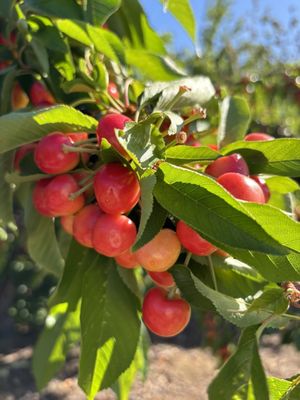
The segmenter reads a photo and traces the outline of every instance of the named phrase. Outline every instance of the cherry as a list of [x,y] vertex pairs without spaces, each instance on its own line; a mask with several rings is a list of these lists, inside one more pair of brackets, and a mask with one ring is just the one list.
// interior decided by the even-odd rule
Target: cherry
[[93,230],[97,221],[98,217],[102,215],[102,212],[97,204],[90,204],[81,209],[74,217],[73,230],[73,234],[76,240],[81,244],[86,247],[93,248],[92,237]]
[[84,141],[88,139],[88,133],[84,132],[74,132],[70,133],[67,133],[64,135],[68,136],[75,144],[75,142]]
[[101,209],[106,213],[113,214],[125,213],[131,210],[137,203],[140,197],[140,187],[139,182],[134,172],[125,167],[120,164],[114,163],[109,163],[102,166],[94,177],[94,188],[97,201]]
[[33,204],[36,210],[41,214],[48,217],[49,217],[53,216],[48,207],[47,199],[45,195],[45,190],[49,183],[50,183],[51,179],[42,179],[37,182],[33,190]]
[[189,135],[185,143],[187,145],[194,147],[200,147],[201,145],[200,141],[192,134],[190,135]]
[[102,214],[98,218],[94,227],[92,238],[93,245],[96,251],[108,257],[114,257],[118,256],[131,248],[136,238],[136,227],[132,220],[123,215],[118,215]]
[[59,132],[54,132],[42,138],[38,144],[35,150],[34,156],[35,162],[41,171],[50,174],[58,174],[70,171],[72,169],[78,164],[80,158],[79,153],[71,152],[65,152],[63,149],[63,145],[73,146],[73,142],[71,138],[64,134]]
[[142,313],[144,322],[148,329],[157,335],[164,337],[171,337],[180,333],[186,326],[190,320],[191,312],[190,305],[183,299],[178,297],[176,298],[169,299],[166,291],[160,288],[152,288],[146,293],[143,304]]
[[217,249],[215,253],[216,254],[221,257],[226,258],[231,256],[228,254],[228,253],[221,249]]
[[44,193],[47,203],[48,210],[51,215],[56,217],[74,214],[81,209],[84,205],[84,197],[82,194],[78,196],[73,200],[70,199],[70,195],[78,191],[79,187],[74,177],[68,174],[59,175],[51,179],[49,183],[46,187]]
[[24,157],[28,154],[34,151],[37,145],[37,143],[30,143],[22,146],[16,151],[14,159],[14,168],[15,170],[20,172],[21,171],[20,164]]
[[247,177],[238,173],[234,173],[230,172],[220,176],[217,180],[217,182],[230,192],[232,195],[238,199],[243,200],[259,203],[265,203],[265,197],[263,192],[259,184],[249,177]]
[[116,257],[115,258],[116,262],[121,266],[125,268],[131,269],[139,266],[139,264],[137,260],[136,255],[131,249],[128,249],[128,250]]
[[29,97],[31,102],[33,106],[38,107],[44,105],[42,106],[47,106],[55,104],[55,101],[53,97],[43,84],[41,82],[35,81],[30,88],[29,93]]
[[179,255],[181,250],[181,246],[175,232],[169,229],[162,229],[154,238],[145,245],[136,251],[137,260],[139,261],[139,264],[149,271],[156,271],[160,272],[165,271],[171,267],[176,261]]
[[202,256],[207,256],[213,253],[216,249],[216,247],[206,240],[198,233],[190,227],[183,221],[178,221],[176,228],[176,233],[178,237],[181,244],[190,252],[197,255]]
[[276,139],[272,136],[264,133],[249,133],[251,134],[247,134],[244,139],[246,141],[268,141]]
[[128,155],[118,141],[115,131],[115,129],[124,129],[126,123],[132,121],[129,117],[121,114],[108,114],[101,118],[96,131],[99,144],[101,144],[102,139],[105,138],[118,152],[124,156]]
[[60,219],[61,224],[64,231],[72,236],[73,236],[73,229],[74,215],[68,215],[66,216],[62,216]]
[[265,200],[265,202],[269,202],[268,201],[270,197],[270,191],[267,185],[265,180],[262,178],[258,176],[250,176],[261,188],[264,194]]
[[228,172],[236,172],[245,175],[249,175],[249,170],[246,162],[243,157],[239,154],[230,154],[232,155],[222,157],[217,159],[208,166],[205,170],[206,173],[216,178]]
[[164,288],[169,288],[175,286],[175,282],[173,276],[168,272],[167,271],[161,272],[148,271],[148,274],[156,285],[160,286]]
[[23,90],[18,82],[15,82],[15,83],[12,90],[12,95],[11,99],[12,109],[14,110],[18,110],[24,108],[28,105],[29,99],[25,92]]
[[107,89],[108,94],[115,99],[117,99],[118,100],[120,96],[119,95],[118,89],[115,83],[113,82],[109,82]]

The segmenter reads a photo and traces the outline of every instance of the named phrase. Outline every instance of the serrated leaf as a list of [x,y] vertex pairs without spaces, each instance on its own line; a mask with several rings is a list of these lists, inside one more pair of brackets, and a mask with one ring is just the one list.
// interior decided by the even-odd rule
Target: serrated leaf
[[291,139],[277,139],[270,141],[253,142],[247,141],[240,141],[229,145],[222,149],[222,153],[225,154],[239,153],[244,157],[249,167],[251,174],[263,173],[283,176],[298,177],[300,168],[300,139],[296,138]]
[[204,175],[183,168],[172,166],[167,163],[161,163],[158,170],[157,177],[157,183],[154,189],[154,193],[155,197],[162,207],[176,217],[183,220],[207,239],[212,242],[216,241],[217,246],[222,248],[219,244],[223,243],[241,249],[249,249],[267,253],[281,255],[289,251],[276,241],[267,233],[262,228],[254,219],[253,216],[248,214],[243,204],[235,199],[226,191],[212,179]]
[[40,390],[45,387],[48,382],[59,372],[65,361],[69,349],[73,345],[80,339],[79,314],[80,306],[74,312],[67,312],[66,308],[66,304],[59,304],[51,309],[46,319],[45,326],[39,337],[34,349],[32,364],[33,372],[38,389]]
[[81,131],[91,132],[95,131],[98,123],[94,118],[90,117],[71,107],[63,105],[61,105],[29,112],[25,112],[11,113],[0,117],[0,153],[3,153],[9,150],[14,149],[22,145],[36,141],[47,134],[54,131],[69,132],[83,132]]
[[64,0],[63,3],[59,0],[25,0],[24,3],[24,8],[25,12],[32,12],[40,15],[44,15],[52,17],[65,18],[78,19],[82,19],[82,10],[80,6],[73,0]]
[[139,339],[140,323],[137,313],[138,307],[136,298],[122,281],[117,271],[113,259],[100,256],[98,264],[90,267],[86,273],[83,284],[81,315],[81,326],[82,340],[79,379],[79,384],[85,392],[89,399],[93,399],[98,390],[110,386],[130,365],[134,357]]
[[220,112],[220,123],[218,131],[218,144],[222,147],[235,141],[240,140],[244,137],[247,131],[250,121],[250,110],[247,101],[242,97],[237,96],[231,97],[228,96],[224,98],[221,105]]
[[86,18],[91,24],[96,25],[101,25],[116,11],[117,11],[121,4],[121,0],[87,0],[86,5]]
[[299,184],[294,180],[287,177],[279,176],[274,176],[266,179],[266,182],[268,187],[271,192],[276,192],[282,194],[286,194],[291,193],[297,190],[299,190]]
[[13,190],[11,186],[5,179],[5,175],[11,171],[13,166],[14,152],[8,152],[0,156],[0,222],[6,225],[10,223],[14,223],[15,221],[13,211]]
[[179,145],[166,149],[165,155],[166,159],[169,163],[177,165],[181,165],[198,161],[202,164],[206,164],[216,159],[220,156],[220,153],[209,148],[205,146],[198,147],[194,147],[185,145]]
[[287,311],[289,303],[287,299],[284,295],[284,292],[282,288],[271,288],[265,290],[261,295],[252,302],[247,311],[248,312],[263,310],[269,310],[276,314],[281,314]]

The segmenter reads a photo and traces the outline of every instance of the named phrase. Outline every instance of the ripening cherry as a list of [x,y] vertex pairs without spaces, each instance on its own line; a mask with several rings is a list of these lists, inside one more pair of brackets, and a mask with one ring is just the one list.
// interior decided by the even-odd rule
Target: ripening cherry
[[179,220],[177,224],[176,229],[176,233],[179,240],[182,245],[190,252],[197,255],[202,256],[207,256],[213,253],[216,249],[216,247],[206,240],[198,233],[190,227],[183,221]]
[[142,311],[143,320],[148,329],[159,336],[166,337],[171,337],[180,333],[187,325],[190,319],[191,313],[191,307],[185,300],[179,297],[168,298],[168,293],[164,290],[160,288],[152,288],[146,293],[143,304]]
[[133,122],[130,118],[124,115],[120,114],[107,114],[99,120],[99,123],[96,131],[99,144],[101,145],[102,138],[105,138],[118,152],[124,156],[128,155],[118,141],[115,131],[115,129],[124,129],[126,122]]
[[49,183],[50,183],[51,179],[41,179],[36,183],[34,188],[33,191],[33,204],[35,208],[40,214],[48,217],[52,217],[53,216],[49,209],[48,205],[47,198],[45,195],[45,190]]
[[55,100],[51,94],[41,82],[35,81],[30,88],[29,93],[29,97],[31,102],[33,106],[37,107],[42,106],[47,106],[55,104]]
[[59,175],[51,179],[49,183],[46,187],[44,193],[47,203],[48,208],[51,215],[56,217],[74,214],[80,210],[84,205],[84,196],[81,194],[72,200],[70,197],[73,193],[77,192],[80,188],[73,176],[67,174]]
[[135,268],[139,266],[139,264],[137,260],[135,252],[131,252],[133,251],[130,249],[128,249],[128,250],[116,257],[115,258],[115,259],[118,264],[119,265],[125,268],[130,269]]
[[15,82],[15,83],[12,90],[11,100],[12,108],[14,111],[17,110],[24,108],[28,105],[29,101],[29,99],[27,95],[23,90],[18,82]]
[[246,141],[268,141],[276,139],[272,136],[264,133],[249,133],[251,134],[247,134],[244,139]]
[[92,238],[93,230],[95,226],[97,220],[102,214],[102,212],[97,204],[90,204],[81,209],[74,217],[73,228],[73,234],[75,239],[82,245],[91,248],[93,248]]
[[215,253],[217,255],[224,258],[230,257],[229,253],[228,253],[221,249],[217,249]]
[[109,82],[107,89],[108,94],[115,99],[117,99],[118,100],[120,96],[119,95],[118,89],[115,83],[113,82]]
[[73,236],[73,229],[74,215],[66,215],[61,217],[60,220],[62,227],[66,233],[71,234],[69,235]]
[[22,146],[16,151],[14,159],[14,169],[19,172],[21,171],[20,164],[26,155],[34,151],[37,145],[37,143],[30,143]]
[[267,203],[270,197],[270,191],[267,185],[265,180],[262,178],[258,176],[253,176],[253,175],[249,177],[254,180],[261,188],[264,194],[265,200],[266,204]]
[[67,133],[64,135],[68,136],[75,144],[75,142],[84,141],[88,139],[88,133],[84,132],[74,132],[70,133]]
[[65,152],[63,146],[63,145],[72,146],[74,142],[71,138],[64,134],[60,132],[54,132],[42,138],[38,144],[35,150],[34,157],[35,162],[40,170],[48,174],[59,174],[67,172],[73,169],[79,162],[80,158],[79,153],[71,152]]
[[138,203],[140,196],[140,185],[135,173],[120,164],[114,163],[109,163],[102,166],[96,174],[94,178],[94,188],[97,201],[101,209],[105,212],[111,214],[121,214],[129,211]]
[[148,271],[148,274],[151,278],[154,283],[159,286],[165,288],[170,288],[176,285],[173,277],[171,273],[167,272],[168,271],[160,272]]
[[216,181],[221,185],[236,198],[242,200],[259,203],[265,203],[265,197],[263,192],[259,184],[249,177],[242,175],[238,173],[234,173],[230,172],[220,176]]
[[234,172],[239,173],[243,175],[249,175],[249,170],[246,162],[243,157],[239,154],[230,154],[232,155],[222,157],[217,159],[207,166],[205,170],[206,173],[216,178],[228,172]]
[[162,229],[154,238],[145,245],[136,251],[136,256],[138,261],[140,265],[148,271],[156,271],[160,272],[165,271],[174,265],[180,253],[181,249],[181,245],[177,237],[175,232],[169,229]]
[[131,248],[136,238],[136,227],[132,220],[123,215],[102,214],[98,218],[93,230],[92,242],[95,249],[99,253],[109,257],[114,257],[118,256]]

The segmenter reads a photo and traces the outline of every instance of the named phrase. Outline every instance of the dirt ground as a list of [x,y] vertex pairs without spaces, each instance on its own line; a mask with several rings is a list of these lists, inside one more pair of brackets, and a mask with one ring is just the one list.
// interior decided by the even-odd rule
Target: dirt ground
[[[209,383],[216,373],[218,362],[209,349],[185,349],[169,344],[156,344],[151,347],[149,353],[150,365],[148,375],[144,383],[139,377],[134,384],[130,396],[130,400],[201,400],[207,399],[206,391]],[[37,393],[30,370],[30,364],[32,352],[31,347],[26,347],[13,353],[0,356],[0,400],[84,400],[85,396],[77,386],[76,377],[78,365],[78,349],[73,350],[64,369],[57,378],[51,381],[41,394]],[[279,337],[274,335],[264,337],[261,349],[261,355],[268,375],[285,378],[300,372],[300,361],[299,352],[291,345],[279,345]],[[110,390],[106,390],[99,393],[95,399],[99,400],[116,400],[115,394]]]

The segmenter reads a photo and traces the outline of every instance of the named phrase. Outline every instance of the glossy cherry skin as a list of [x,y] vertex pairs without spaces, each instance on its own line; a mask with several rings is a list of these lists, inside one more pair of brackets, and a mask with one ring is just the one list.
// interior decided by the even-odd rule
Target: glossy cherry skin
[[80,210],[84,205],[84,197],[82,194],[77,197],[73,200],[68,197],[79,190],[79,187],[76,181],[72,176],[68,174],[63,175],[59,175],[51,179],[50,183],[46,187],[44,192],[47,202],[48,209],[52,216],[58,217],[67,215],[74,214]]
[[247,135],[246,135],[244,139],[246,141],[268,141],[276,139],[272,136],[264,133],[251,133]]
[[190,227],[183,221],[178,221],[176,228],[176,233],[179,240],[182,245],[190,252],[197,255],[202,256],[207,256],[213,253],[216,249],[216,247],[206,240],[198,233]]
[[37,145],[37,143],[30,143],[22,146],[16,151],[14,159],[14,168],[15,170],[20,172],[21,171],[20,164],[24,157],[28,154],[34,151]]
[[140,184],[134,172],[125,167],[120,164],[114,163],[109,163],[102,166],[94,177],[94,190],[97,201],[101,209],[106,213],[113,214],[125,213],[131,210],[137,203],[140,197]]
[[115,99],[119,99],[120,96],[119,95],[118,89],[115,83],[113,82],[109,82],[107,89],[108,94]]
[[99,253],[109,257],[114,257],[118,256],[131,248],[136,238],[136,227],[132,220],[123,215],[102,214],[97,220],[93,230],[92,242],[95,249]]
[[65,152],[63,149],[63,145],[72,146],[74,142],[73,143],[72,139],[62,133],[58,132],[54,132],[42,138],[35,149],[34,158],[36,164],[39,168],[42,171],[49,174],[59,174],[67,172],[73,169],[79,162],[80,158],[79,153],[69,152]]
[[74,217],[73,230],[73,234],[75,239],[82,245],[86,247],[93,248],[92,238],[93,234],[93,230],[95,226],[97,220],[102,214],[102,212],[97,204],[90,204],[81,209]]
[[35,184],[33,191],[33,204],[36,210],[41,214],[48,217],[52,217],[53,216],[49,209],[48,205],[47,198],[45,195],[45,190],[48,185],[51,181],[51,179],[42,179]]
[[205,169],[205,173],[216,178],[228,172],[234,172],[239,173],[243,175],[249,175],[249,170],[246,162],[242,156],[238,154],[230,154],[232,155],[222,157],[217,159],[213,162]]
[[73,236],[73,231],[74,215],[68,215],[66,216],[62,216],[60,219],[61,224],[64,231],[72,236]]
[[169,229],[162,229],[154,238],[145,245],[136,251],[136,255],[140,265],[148,271],[155,271],[160,272],[165,271],[175,264],[180,253],[181,249],[181,245],[177,237],[175,232]]
[[138,267],[139,265],[138,261],[137,260],[135,252],[134,251],[133,253],[131,249],[128,249],[128,250],[116,257],[115,258],[116,262],[121,266],[128,269],[132,269]]
[[259,184],[249,177],[236,173],[226,173],[218,178],[217,182],[230,192],[235,198],[252,202],[261,203],[265,203],[265,197],[263,192]]
[[41,82],[35,81],[30,88],[29,93],[29,97],[31,102],[33,106],[37,107],[42,106],[47,106],[55,104],[55,101],[53,97],[43,84]]
[[130,118],[124,115],[120,114],[108,114],[100,119],[96,132],[99,144],[101,144],[102,139],[104,138],[121,154],[125,156],[127,155],[126,151],[123,148],[118,141],[116,136],[115,129],[124,129],[126,122],[133,122]]
[[146,293],[143,304],[142,311],[143,320],[148,329],[159,336],[166,337],[171,337],[180,333],[187,325],[190,319],[191,313],[191,307],[184,299],[178,298],[168,299],[166,291],[160,288],[152,288]]
[[88,133],[84,132],[73,132],[71,133],[66,133],[65,135],[67,136],[74,142],[84,141],[88,139]]
[[148,274],[151,278],[154,283],[159,286],[165,288],[169,288],[175,286],[175,282],[173,276],[168,272],[167,271],[161,272],[148,271]]
[[249,177],[254,180],[261,188],[264,194],[265,199],[265,203],[266,201],[267,203],[270,197],[270,191],[267,185],[265,180],[262,178],[258,176],[253,176],[253,175]]

